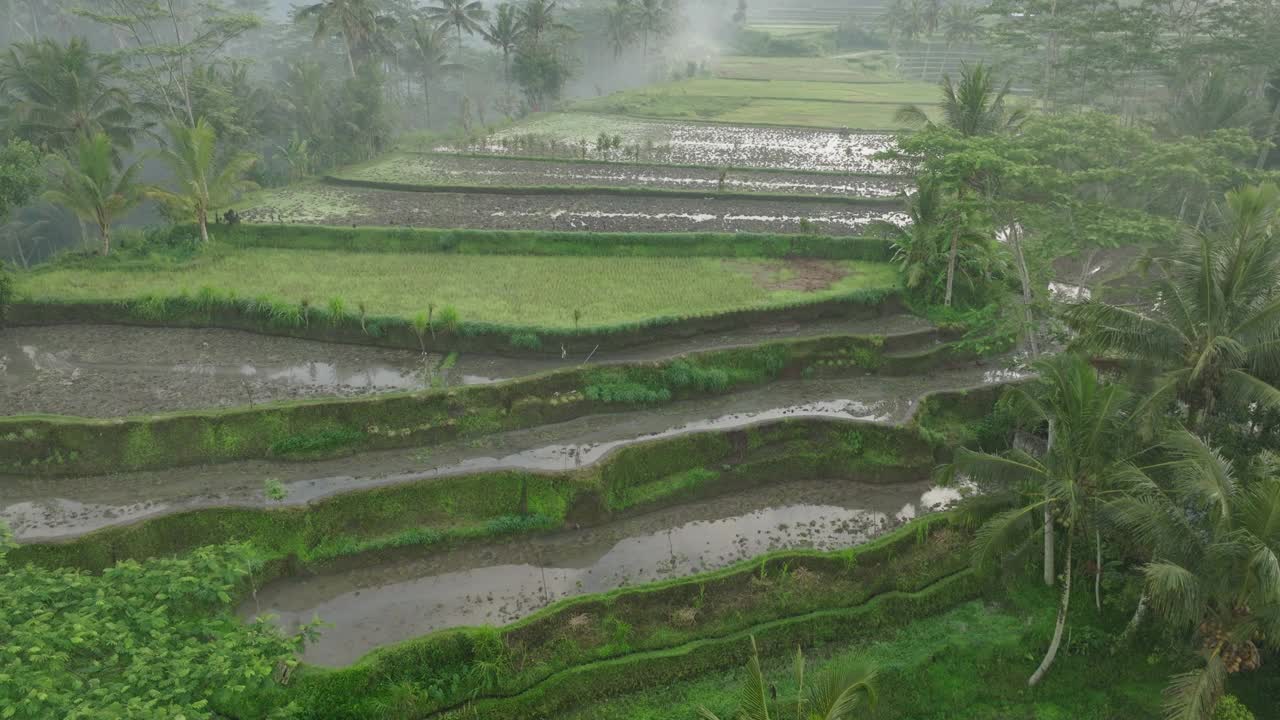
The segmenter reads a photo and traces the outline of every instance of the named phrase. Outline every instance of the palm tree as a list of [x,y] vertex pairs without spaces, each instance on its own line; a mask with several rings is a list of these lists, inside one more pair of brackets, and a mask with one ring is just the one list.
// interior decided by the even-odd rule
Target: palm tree
[[669,0],[636,0],[634,11],[637,25],[643,37],[643,49],[644,57],[648,58],[649,38],[651,33],[662,33],[668,28],[671,18],[672,10]]
[[974,6],[961,3],[955,3],[947,6],[941,18],[941,24],[946,42],[949,47],[957,44],[974,42],[982,36],[984,30],[979,12]]
[[1156,614],[1180,633],[1190,634],[1204,665],[1173,677],[1166,692],[1166,717],[1170,720],[1203,720],[1211,717],[1230,674],[1259,668],[1262,658],[1259,647],[1265,640],[1275,646],[1280,635],[1280,479],[1272,462],[1255,482],[1240,483],[1232,463],[1193,434],[1181,430],[1165,443],[1170,456],[1160,479],[1137,483],[1131,496],[1114,501],[1110,508],[1116,523],[1141,544],[1152,549],[1152,559],[1142,569],[1145,591]]
[[519,10],[520,21],[526,32],[532,39],[532,44],[536,47],[540,47],[543,34],[558,29],[566,29],[570,27],[554,19],[558,6],[557,0],[526,0]]
[[256,157],[247,153],[234,153],[218,169],[216,148],[217,140],[215,131],[204,118],[199,118],[193,128],[180,123],[169,123],[170,146],[161,151],[160,156],[170,167],[178,184],[177,192],[154,188],[147,189],[147,195],[157,199],[198,224],[201,242],[208,242],[208,217],[211,210],[229,203],[240,192],[256,186],[243,177],[256,161]]
[[[1014,388],[1005,400],[1023,427],[1047,428],[1048,440],[1045,452],[1039,457],[1017,448],[1000,455],[958,448],[947,473],[964,473],[976,481],[998,487],[1020,499],[1015,508],[996,515],[979,529],[974,542],[975,563],[989,568],[997,558],[1025,553],[1037,538],[1043,538],[1045,583],[1055,583],[1056,524],[1065,531],[1065,566],[1062,573],[1062,589],[1053,637],[1044,658],[1027,683],[1037,685],[1053,664],[1059,649],[1070,603],[1076,545],[1094,541],[1098,569],[1101,565],[1102,530],[1105,502],[1139,472],[1126,455],[1132,435],[1130,395],[1121,385],[1103,383],[1094,368],[1078,355],[1067,353],[1039,360],[1034,365],[1040,377],[1036,388]],[[1100,574],[1095,576],[1095,599],[1100,608]],[[1044,518],[1037,527],[1036,516]]]
[[422,88],[427,126],[430,127],[430,84],[435,78],[444,73],[465,69],[461,64],[449,62],[445,36],[449,29],[447,25],[440,25],[434,29],[415,21],[412,27],[407,59],[409,67],[420,76]]
[[[998,92],[995,88],[991,69],[982,63],[972,66],[962,64],[959,82],[955,82],[945,73],[940,84],[943,94],[942,113],[945,125],[965,136],[989,135],[1014,130],[1026,119],[1026,111],[1021,108],[1010,110],[1004,105],[1011,86],[1008,80]],[[901,124],[932,127],[934,123],[925,111],[914,105],[905,105],[897,111],[895,118]]]
[[297,8],[294,16],[296,21],[314,19],[316,23],[315,41],[319,42],[328,36],[335,27],[343,36],[351,76],[355,78],[357,61],[363,59],[379,41],[381,31],[392,21],[387,17],[379,14],[379,0],[325,0],[314,4]]
[[632,7],[629,0],[620,0],[607,10],[606,21],[606,27],[609,42],[616,61],[626,49],[635,39],[637,31],[636,23]]
[[110,138],[104,133],[100,132],[78,141],[72,161],[60,155],[54,156],[53,186],[43,194],[45,199],[68,209],[83,221],[91,221],[97,225],[103,245],[103,255],[109,254],[111,245],[111,224],[116,217],[138,205],[144,198],[142,188],[136,181],[141,168],[141,162],[135,162],[118,171],[115,161],[116,153]]
[[[770,690],[763,677],[755,638],[751,637],[752,655],[747,666],[736,716],[737,720],[777,720],[793,712],[798,720],[853,720],[857,711],[875,706],[877,697],[873,682],[878,672],[867,666],[855,667],[841,671],[828,671],[815,683],[805,686],[805,656],[798,648],[792,665],[798,692],[795,700],[771,702]],[[705,720],[719,720],[718,716],[703,706],[698,713]]]
[[440,5],[425,7],[425,12],[428,19],[438,23],[442,26],[450,26],[455,29],[458,49],[461,53],[464,32],[469,35],[478,33],[482,34],[484,29],[481,23],[486,19],[487,13],[481,0],[439,0]]
[[99,133],[106,134],[116,148],[131,148],[137,128],[130,99],[119,80],[123,69],[118,59],[93,53],[84,38],[73,38],[63,46],[52,40],[13,44],[0,61],[0,118],[11,132],[49,151],[68,153],[77,148],[82,140]]
[[908,290],[917,290],[936,276],[933,264],[943,251],[942,231],[944,203],[941,184],[923,175],[919,180],[917,190],[912,196],[908,205],[909,224],[903,225],[887,221],[877,221],[868,227],[869,231],[890,238],[894,248],[894,260],[906,280]]
[[1280,217],[1280,190],[1274,183],[1240,188],[1227,193],[1221,226],[1206,233],[1192,232],[1173,256],[1154,262],[1158,274],[1153,284],[1157,301],[1149,310],[1115,306],[1097,300],[1069,307],[1064,316],[1069,326],[1080,334],[1076,345],[1088,351],[1113,354],[1159,374],[1148,405],[1154,410],[1176,397],[1187,405],[1192,427],[1202,431],[1206,420],[1223,406],[1245,411],[1255,403],[1264,408],[1280,406],[1280,390],[1267,381],[1280,367]]
[[924,31],[924,7],[919,0],[892,0],[885,10],[880,19],[888,32],[893,37],[909,41],[916,40]]
[[504,82],[510,85],[510,56],[525,33],[525,29],[519,13],[515,6],[509,3],[503,3],[498,6],[495,19],[489,21],[482,31],[483,38],[502,52],[504,72]]
[[1187,91],[1178,94],[1168,110],[1167,130],[1175,136],[1189,135],[1202,138],[1215,130],[1246,125],[1251,121],[1249,114],[1251,107],[1250,98],[1244,89],[1233,84],[1231,75],[1223,69],[1210,70],[1202,80]]

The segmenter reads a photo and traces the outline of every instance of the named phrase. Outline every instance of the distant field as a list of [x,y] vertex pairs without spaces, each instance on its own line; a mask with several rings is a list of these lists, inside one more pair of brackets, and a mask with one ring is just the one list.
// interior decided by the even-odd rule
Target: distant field
[[764,80],[789,80],[855,83],[898,81],[903,80],[894,69],[898,58],[887,51],[868,51],[835,57],[780,57],[724,56],[718,60],[715,73],[719,77],[729,79]]
[[872,130],[890,130],[902,127],[893,118],[899,105],[937,102],[937,87],[924,83],[860,84],[787,80],[757,81],[716,78],[695,79],[650,86],[576,103],[576,110],[659,118],[708,120],[725,123],[750,123],[812,127],[844,127]]
[[249,298],[264,295],[286,303],[307,300],[321,307],[332,297],[342,297],[349,308],[363,302],[370,314],[410,317],[427,309],[428,304],[456,306],[462,320],[572,328],[574,310],[581,311],[582,326],[605,325],[662,316],[683,316],[765,306],[804,299],[818,299],[860,289],[896,287],[898,273],[887,263],[696,258],[478,256],[223,248],[189,263],[155,269],[96,267],[54,268],[18,276],[18,296],[54,300],[99,300],[134,299],[153,293],[166,296],[207,286]]

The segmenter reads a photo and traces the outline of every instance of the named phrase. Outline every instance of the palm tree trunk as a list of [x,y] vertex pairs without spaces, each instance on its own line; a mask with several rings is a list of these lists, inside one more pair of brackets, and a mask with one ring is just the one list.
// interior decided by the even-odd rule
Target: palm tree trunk
[[1047,652],[1040,665],[1028,681],[1028,686],[1033,687],[1037,685],[1047,673],[1054,661],[1060,647],[1068,611],[1070,598],[1072,575],[1072,543],[1068,539],[1064,585],[1057,616],[1054,634]]
[[1255,166],[1255,170],[1262,170],[1264,166],[1272,148],[1270,144],[1275,136],[1278,128],[1280,128],[1280,96],[1278,96],[1269,120],[1267,132],[1263,139],[1265,143],[1259,153],[1259,156]]
[[1149,606],[1149,598],[1145,591],[1140,597],[1134,613],[1126,627],[1117,640],[1112,649],[1112,655],[1125,648],[1128,644],[1141,625],[1147,613]]
[[1096,548],[1095,567],[1095,581],[1094,585],[1095,603],[1096,609],[1101,613],[1101,592],[1100,592],[1102,572],[1102,555],[1100,531],[1095,529],[1095,544]]
[[356,68],[354,61],[354,54],[351,37],[344,32],[344,37],[346,49],[346,53],[350,72],[352,78],[357,77]]
[[209,241],[209,236],[207,228],[208,221],[206,209],[200,209],[197,214],[197,218],[200,232],[200,237],[202,244],[207,244]]
[[1021,281],[1026,329],[1026,333],[1033,359],[1039,355],[1038,344],[1033,320],[1031,284],[1029,273],[1021,244],[1021,227],[1015,222],[1010,223],[1008,236],[1013,247]]
[[[1044,549],[1043,578],[1045,586],[1052,587],[1056,580],[1055,563],[1056,559],[1055,530],[1052,505],[1046,492],[1046,501],[1044,507]],[[1049,424],[1046,454],[1053,449],[1055,438],[1055,426],[1054,421],[1050,419]]]
[[100,233],[103,243],[103,256],[109,255],[111,243],[111,234],[109,221],[99,220],[98,224]]
[[958,224],[953,231],[948,262],[948,268],[944,302],[945,306],[950,307],[952,303],[954,280],[958,254],[958,241],[960,229]]

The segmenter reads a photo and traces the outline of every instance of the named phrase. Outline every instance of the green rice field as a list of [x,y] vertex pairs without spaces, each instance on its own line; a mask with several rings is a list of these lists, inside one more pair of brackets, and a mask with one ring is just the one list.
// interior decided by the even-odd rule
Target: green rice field
[[760,259],[485,256],[223,248],[182,264],[152,267],[89,263],[75,267],[57,267],[18,276],[18,297],[49,301],[105,301],[195,293],[206,286],[244,298],[267,296],[278,301],[323,304],[339,296],[350,309],[363,302],[369,314],[411,317],[430,306],[455,306],[464,322],[485,322],[552,327],[574,327],[574,311],[581,312],[581,327],[626,323],[662,316],[691,316],[834,297],[857,290],[893,288],[899,283],[896,270],[888,264],[844,261],[790,261]]

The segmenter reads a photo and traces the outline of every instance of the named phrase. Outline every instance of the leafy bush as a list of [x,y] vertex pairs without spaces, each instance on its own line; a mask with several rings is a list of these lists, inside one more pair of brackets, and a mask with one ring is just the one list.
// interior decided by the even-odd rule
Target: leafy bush
[[1215,708],[1212,716],[1213,720],[1255,720],[1255,716],[1238,698],[1233,695],[1226,695],[1220,699]]
[[272,443],[269,449],[272,454],[279,455],[323,452],[333,450],[345,446],[359,443],[365,439],[365,433],[358,430],[335,428],[330,428],[307,433],[292,435]]
[[513,348],[532,350],[537,350],[541,348],[542,344],[538,334],[531,332],[518,332],[512,334],[509,339],[510,343]]

